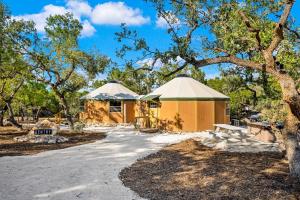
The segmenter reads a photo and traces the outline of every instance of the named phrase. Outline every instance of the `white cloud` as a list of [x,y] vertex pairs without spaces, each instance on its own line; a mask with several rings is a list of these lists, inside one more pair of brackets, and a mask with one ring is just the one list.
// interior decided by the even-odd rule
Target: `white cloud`
[[113,25],[120,25],[121,23],[125,23],[128,25],[142,25],[150,22],[150,18],[148,17],[144,17],[142,14],[140,9],[135,9],[128,6],[123,2],[107,2],[102,4],[98,4],[93,10],[91,17],[92,22],[96,24]]
[[183,59],[179,56],[178,55],[174,61],[173,59],[169,61],[171,64],[176,64],[180,65],[185,63],[185,60]]
[[[165,13],[167,14],[163,17],[164,16],[157,16],[156,23],[156,27],[161,28],[169,28],[170,25],[173,26],[178,26],[180,25],[180,21],[174,14],[170,13]],[[170,24],[168,24],[169,21]]]
[[61,6],[57,6],[50,4],[45,6],[44,6],[41,12],[36,14],[31,14],[16,16],[13,18],[20,20],[18,19],[22,19],[28,21],[34,21],[36,25],[36,28],[38,32],[45,32],[44,28],[46,24],[46,18],[50,16],[51,15],[61,14],[65,14],[67,11],[67,9]]
[[51,4],[44,6],[40,13],[23,15],[13,17],[16,19],[23,19],[28,21],[30,20],[35,22],[37,31],[40,33],[44,33],[45,32],[44,28],[46,25],[46,20],[49,16],[53,15],[64,14],[68,12],[73,14],[75,18],[79,20],[82,24],[83,28],[81,35],[83,37],[89,37],[93,35],[96,31],[96,30],[92,25],[87,19],[83,20],[82,19],[83,16],[88,16],[92,13],[92,9],[87,2],[74,0],[71,0],[67,2],[66,7],[60,6],[56,6],[52,4]]
[[[153,65],[154,59],[152,58],[148,58],[141,60],[137,61],[137,65],[139,65],[141,67],[151,67]],[[185,63],[185,60],[183,59],[179,56],[178,55],[175,59],[171,59],[167,62],[170,64],[176,64],[181,65]],[[160,60],[162,59],[157,59],[154,64],[154,69],[158,69],[162,67],[165,64]]]
[[209,72],[205,72],[205,77],[208,81],[210,79],[215,79],[216,77],[220,77],[220,72],[214,72],[216,73]]
[[[148,58],[141,60],[136,63],[141,67],[151,67],[153,65],[154,59],[152,58]],[[159,58],[154,64],[154,69],[157,69],[163,66],[163,64]]]
[[44,28],[46,24],[46,20],[50,15],[64,14],[68,12],[73,14],[75,18],[79,20],[82,23],[83,29],[80,36],[84,37],[89,37],[93,35],[96,31],[96,30],[92,23],[100,25],[120,25],[121,23],[125,23],[128,25],[142,25],[150,22],[150,17],[143,17],[141,10],[137,8],[132,8],[128,6],[123,2],[108,2],[101,4],[96,5],[93,9],[86,0],[66,0],[66,6],[57,6],[50,4],[44,6],[40,13],[21,15],[13,17],[16,19],[21,19],[34,21],[38,32],[43,33],[45,32]]
[[83,28],[81,34],[82,37],[89,37],[93,35],[95,35],[93,34],[97,31],[96,30],[91,24],[88,20],[84,20],[82,24]]
[[85,1],[73,0],[69,0],[66,5],[69,10],[71,10],[75,17],[76,16],[80,17],[83,16],[87,16],[87,17],[91,15],[92,11],[92,7],[86,2]]

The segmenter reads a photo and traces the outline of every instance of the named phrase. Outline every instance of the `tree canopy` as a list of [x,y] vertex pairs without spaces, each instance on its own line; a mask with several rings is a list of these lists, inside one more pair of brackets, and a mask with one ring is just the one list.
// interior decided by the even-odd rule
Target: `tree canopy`
[[[299,27],[295,27],[294,19],[290,14],[294,4],[294,0],[276,0],[272,1],[264,0],[259,1],[255,0],[248,0],[244,1],[230,0],[211,1],[203,0],[198,1],[190,0],[146,0],[155,7],[159,17],[161,17],[167,22],[168,26],[167,33],[171,38],[171,42],[168,46],[167,50],[154,49],[149,46],[144,38],[139,36],[136,31],[129,30],[126,26],[122,25],[122,31],[117,33],[118,41],[125,42],[123,46],[118,52],[119,57],[126,57],[127,53],[131,51],[140,52],[141,57],[148,56],[152,56],[153,60],[165,63],[176,60],[179,57],[184,60],[183,64],[173,71],[175,72],[184,69],[189,64],[198,68],[215,64],[230,64],[247,69],[256,70],[273,78],[279,84],[281,91],[285,109],[287,113],[285,120],[284,138],[286,143],[287,155],[290,165],[291,174],[300,177],[300,153],[297,135],[299,131],[300,123],[300,99],[299,84],[300,80],[299,49]],[[155,69],[153,63],[145,70],[151,70]],[[209,34],[203,35],[205,29]]]

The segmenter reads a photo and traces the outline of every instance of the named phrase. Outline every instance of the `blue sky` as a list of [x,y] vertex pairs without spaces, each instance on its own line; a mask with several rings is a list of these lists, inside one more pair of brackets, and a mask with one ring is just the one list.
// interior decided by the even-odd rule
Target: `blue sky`
[[[157,18],[156,12],[152,6],[152,5],[142,0],[111,1],[95,0],[3,0],[5,4],[7,4],[13,15],[22,18],[34,20],[36,22],[38,31],[42,33],[45,20],[50,14],[60,14],[71,11],[83,24],[84,29],[80,41],[80,45],[83,49],[88,50],[95,47],[102,53],[121,63],[120,59],[116,58],[115,52],[119,45],[115,38],[115,32],[120,31],[119,23],[125,22],[132,28],[136,29],[142,37],[145,37],[150,46],[157,48],[163,49],[168,47],[169,37],[166,33],[166,25],[163,20]],[[218,67],[214,66],[209,66],[202,69],[206,74],[207,78],[218,76]],[[291,14],[296,18],[296,23],[299,24],[300,18],[300,4],[297,0]]]

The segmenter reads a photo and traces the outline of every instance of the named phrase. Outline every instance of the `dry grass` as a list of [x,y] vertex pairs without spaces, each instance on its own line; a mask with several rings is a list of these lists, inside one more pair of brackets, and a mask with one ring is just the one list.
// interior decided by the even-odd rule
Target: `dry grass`
[[92,132],[77,133],[67,132],[62,132],[58,134],[65,137],[66,137],[70,140],[64,143],[56,144],[39,144],[24,142],[17,142],[13,140],[14,137],[19,136],[26,135],[28,132],[28,130],[20,131],[13,127],[0,127],[0,157],[5,156],[13,156],[30,155],[45,151],[65,148],[79,145],[89,143],[105,138],[105,133],[99,132],[98,133]]
[[189,140],[184,142],[167,147],[157,153],[148,156],[136,162],[132,166],[121,171],[120,178],[126,186],[136,192],[142,197],[149,199],[169,200],[206,199],[290,199],[300,199],[300,185],[290,178],[288,174],[288,165],[285,159],[280,154],[272,153],[233,153],[217,151],[204,146],[193,140]]

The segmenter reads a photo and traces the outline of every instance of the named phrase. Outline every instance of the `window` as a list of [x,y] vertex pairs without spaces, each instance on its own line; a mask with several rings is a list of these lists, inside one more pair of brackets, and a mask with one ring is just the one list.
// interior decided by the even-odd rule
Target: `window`
[[150,108],[157,108],[158,107],[158,103],[156,102],[150,102],[149,105]]
[[230,105],[227,101],[226,106],[226,115],[228,115],[229,117],[230,113]]
[[115,100],[111,100],[110,103],[110,112],[121,112],[122,110],[122,106],[121,101]]
[[82,113],[85,109],[85,102],[81,100],[80,103],[80,107],[79,108]]

